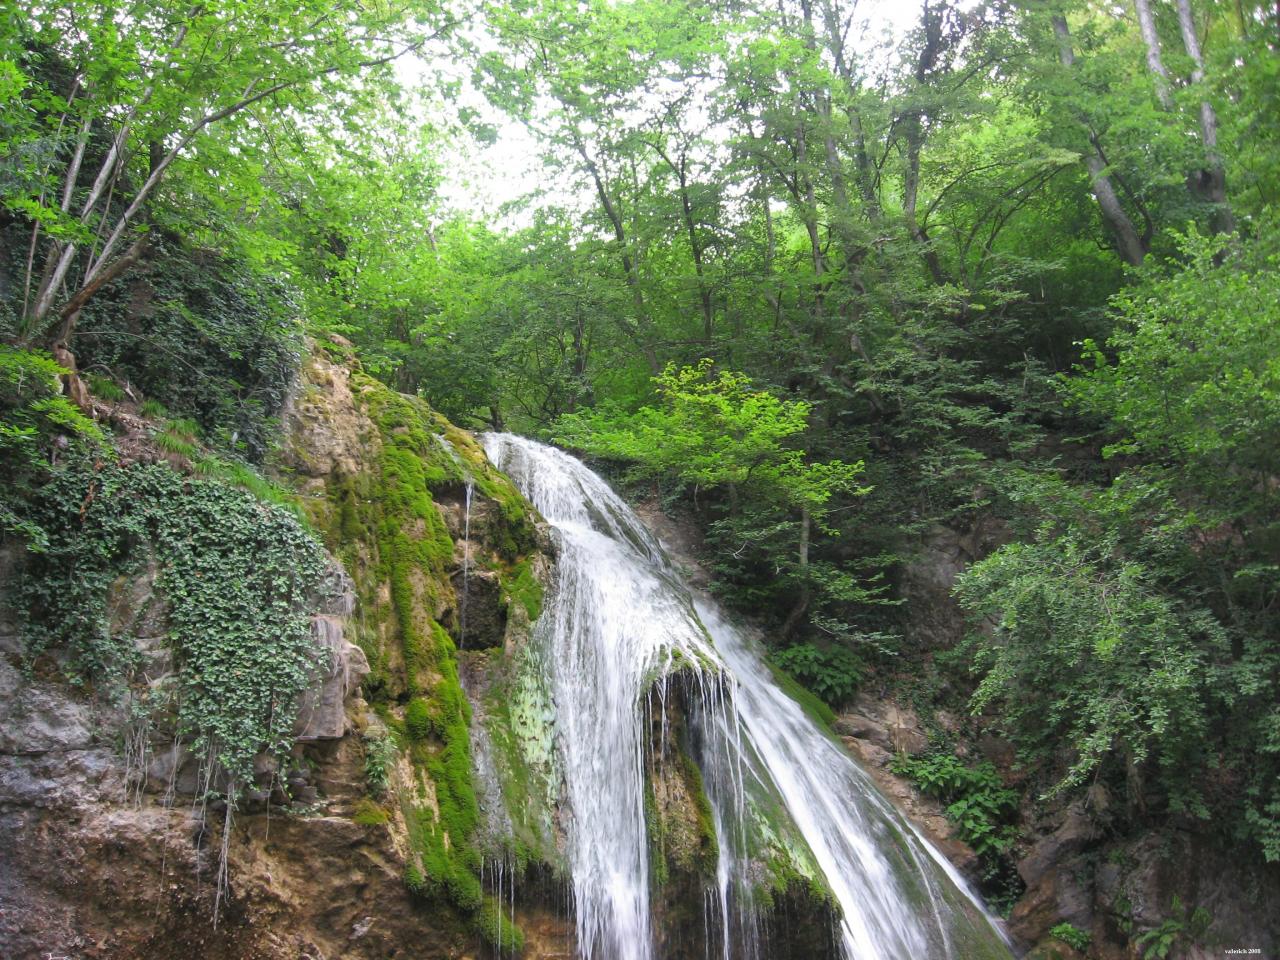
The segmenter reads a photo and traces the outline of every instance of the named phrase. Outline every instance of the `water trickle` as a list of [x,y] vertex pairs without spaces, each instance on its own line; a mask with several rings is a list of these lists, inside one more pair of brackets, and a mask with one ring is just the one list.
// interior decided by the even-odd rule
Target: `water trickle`
[[470,534],[470,522],[474,482],[470,475],[466,476],[465,487],[464,526],[462,571],[463,587],[462,596],[459,603],[459,643],[465,642],[466,630],[466,623],[469,588],[469,576],[471,549]]
[[721,960],[764,960],[768,937],[748,877],[761,831],[791,836],[795,857],[832,895],[840,913],[835,936],[847,960],[973,960],[1011,956],[987,915],[948,863],[880,796],[866,773],[777,686],[756,643],[708,600],[694,601],[656,540],[621,499],[581,462],[554,448],[505,433],[484,436],[485,451],[547,518],[559,546],[555,583],[532,635],[555,705],[556,747],[563,767],[566,840],[580,960],[658,960],[651,931],[647,840],[644,811],[646,710],[655,693],[661,703],[675,672],[684,678],[694,752],[707,790],[719,846],[716,886],[704,908],[708,948],[715,939]]

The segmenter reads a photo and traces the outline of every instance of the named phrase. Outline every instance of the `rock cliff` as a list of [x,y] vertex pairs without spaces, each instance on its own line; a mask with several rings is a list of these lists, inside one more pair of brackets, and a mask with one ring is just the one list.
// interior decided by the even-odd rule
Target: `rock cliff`
[[[317,665],[297,706],[292,742],[279,761],[264,752],[254,762],[254,781],[233,796],[233,817],[211,771],[190,750],[177,721],[163,717],[137,730],[128,712],[141,687],[160,690],[173,681],[179,649],[156,562],[122,566],[105,599],[106,631],[132,646],[123,694],[76,673],[57,649],[35,650],[15,590],[29,559],[12,543],[0,553],[0,818],[0,937],[6,957],[422,958],[478,956],[484,942],[525,943],[524,957],[563,956],[569,935],[563,912],[537,903],[501,911],[482,875],[485,865],[513,855],[479,830],[479,802],[471,771],[470,706],[459,681],[473,661],[499,660],[518,647],[537,608],[548,563],[536,516],[486,460],[474,440],[433,413],[425,403],[393,393],[361,373],[340,343],[327,343],[307,358],[285,416],[274,471],[292,491],[331,560],[307,608]],[[227,881],[225,902],[217,903],[223,849]],[[220,537],[217,522],[194,534]],[[123,468],[147,455],[131,448]]]

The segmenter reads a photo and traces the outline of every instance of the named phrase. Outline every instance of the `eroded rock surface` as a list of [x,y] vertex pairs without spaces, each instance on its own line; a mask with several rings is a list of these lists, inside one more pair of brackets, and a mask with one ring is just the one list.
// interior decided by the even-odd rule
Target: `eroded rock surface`
[[[480,958],[485,948],[478,924],[447,900],[410,892],[406,872],[416,857],[410,826],[395,793],[415,783],[431,796],[430,778],[400,755],[387,796],[371,798],[365,735],[403,721],[405,690],[440,682],[429,666],[410,677],[381,548],[394,530],[371,530],[366,518],[391,424],[374,422],[372,402],[411,404],[366,379],[356,388],[352,366],[318,351],[307,362],[297,394],[285,414],[283,464],[336,558],[313,608],[313,634],[324,664],[300,703],[293,750],[279,765],[263,754],[255,766],[255,780],[229,822],[223,806],[199,798],[220,783],[203,777],[201,761],[170,730],[162,737],[128,737],[127,716],[105,692],[68,683],[48,654],[31,668],[14,613],[0,603],[0,956],[22,960],[50,957],[244,960]],[[450,548],[412,574],[407,614],[434,640],[460,632],[461,615],[452,583],[463,558],[488,565],[473,572],[481,589],[468,594],[468,614],[487,640],[517,644],[546,561],[531,557],[519,583],[509,569],[517,538],[530,527],[514,498],[497,506],[491,497],[507,493],[490,474],[482,475],[468,544],[458,522],[464,484],[432,473],[438,500],[421,487],[418,526],[408,536],[435,537]],[[157,568],[152,563],[112,585],[108,598],[112,631],[134,639],[143,682],[163,684],[174,674],[165,601],[156,588]],[[519,903],[515,919],[527,928],[526,958],[567,957],[571,941],[562,898]],[[21,554],[0,543],[0,602],[4,599]],[[215,926],[216,872],[225,835],[229,886]],[[380,682],[378,714],[363,697],[372,679]],[[432,419],[436,453],[448,452],[435,441],[452,425]],[[476,456],[475,443],[457,430],[455,440]],[[509,614],[513,591],[521,596],[517,614]]]

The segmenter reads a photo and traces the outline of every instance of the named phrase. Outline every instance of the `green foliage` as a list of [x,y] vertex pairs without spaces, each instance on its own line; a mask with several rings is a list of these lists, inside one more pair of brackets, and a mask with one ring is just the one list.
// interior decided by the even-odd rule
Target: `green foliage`
[[1076,950],[1082,952],[1087,952],[1092,939],[1091,934],[1076,927],[1069,923],[1061,923],[1050,929],[1049,934]]
[[797,679],[832,708],[838,708],[851,700],[863,678],[864,665],[856,655],[842,647],[820,648],[806,642],[780,650],[772,651],[769,655],[773,662]]
[[[246,11],[233,3],[209,3],[196,8],[163,2],[116,17],[93,4],[69,2],[25,7],[0,23],[0,141],[6,161],[0,171],[5,248],[22,236],[27,257],[12,279],[20,297],[18,330],[29,341],[75,334],[76,304],[93,295],[99,284],[137,257],[139,242],[158,225],[180,225],[192,235],[206,232],[223,240],[259,215],[272,181],[269,158],[312,108],[353,123],[353,106],[362,100],[356,78],[373,76],[395,89],[387,64],[450,29],[454,15],[435,5],[391,3],[374,9],[341,0],[336,4],[261,3]],[[281,242],[259,233],[250,249],[260,262],[278,253]]]
[[1015,837],[1015,829],[1009,825],[1017,810],[1018,793],[1005,787],[994,767],[988,761],[970,768],[952,754],[936,753],[917,758],[902,756],[896,757],[891,766],[894,773],[909,778],[926,793],[936,797],[946,804],[947,817],[957,828],[957,835],[974,849],[989,864],[1008,852]]
[[364,774],[366,783],[372,796],[381,798],[388,789],[391,773],[396,761],[398,753],[395,742],[392,737],[384,734],[365,735],[363,740],[365,752]]
[[750,378],[726,369],[715,373],[713,361],[703,360],[697,366],[680,368],[670,365],[653,381],[661,407],[644,407],[630,416],[601,411],[567,415],[557,424],[557,439],[596,455],[636,463],[645,472],[657,475],[669,474],[702,486],[740,489],[755,485],[798,506],[805,505],[817,512],[837,493],[861,492],[854,483],[862,468],[861,463],[805,463],[801,452],[785,448],[783,442],[805,431],[811,405],[804,401],[781,400],[766,390],[752,390]]
[[[956,588],[962,604],[997,628],[991,636],[974,635],[970,648],[982,679],[973,700],[974,710],[997,710],[997,722],[1030,759],[1058,780],[1054,790],[1071,789],[1098,775],[1142,804],[1153,798],[1171,811],[1213,821],[1214,827],[1257,844],[1268,859],[1280,859],[1280,795],[1276,791],[1274,684],[1280,639],[1269,611],[1280,588],[1274,555],[1280,513],[1268,479],[1277,470],[1272,436],[1280,427],[1274,277],[1276,230],[1265,220],[1254,235],[1228,248],[1192,233],[1182,241],[1183,262],[1146,269],[1135,286],[1112,300],[1118,324],[1105,349],[1086,343],[1087,364],[1064,384],[1073,404],[1102,420],[1113,477],[1105,486],[1023,474],[1007,478],[1007,495],[1022,511],[1022,537],[963,573]],[[1074,761],[1058,769],[1063,744],[1070,747]],[[1244,786],[1239,791],[1220,788],[1235,776]]]
[[744,485],[759,466],[789,457],[781,442],[805,430],[811,405],[802,401],[782,401],[767,391],[753,390],[748,377],[728,370],[715,372],[712,360],[704,360],[694,367],[678,368],[673,364],[653,380],[662,407],[645,407],[633,415],[610,422],[601,412],[568,415],[560,421],[558,439],[597,455],[638,463],[652,473],[674,472],[685,479],[707,486]]
[[[272,445],[273,421],[280,411],[299,361],[303,341],[294,296],[287,286],[256,271],[242,258],[194,248],[171,237],[153,238],[149,261],[137,271],[105,287],[84,312],[77,343],[82,367],[104,366],[177,417],[190,419],[214,448],[259,463]],[[103,381],[93,380],[97,392]]]
[[1135,938],[1134,945],[1139,949],[1144,960],[1164,960],[1172,955],[1178,946],[1195,946],[1202,940],[1212,923],[1212,916],[1203,908],[1198,907],[1188,915],[1188,911],[1176,894],[1172,899],[1169,915],[1158,925]]
[[[352,338],[372,375],[353,382],[384,441],[379,461],[308,506],[358,575],[372,696],[397,731],[399,704],[428,703],[431,725],[409,738],[417,768],[444,761],[466,712],[435,610],[448,605],[451,546],[430,492],[465,480],[500,504],[498,569],[508,598],[537,614],[529,510],[465,442],[445,456],[426,405],[386,391],[388,382],[469,423],[552,433],[604,458],[617,459],[700,526],[721,593],[777,626],[790,668],[838,699],[854,673],[802,651],[850,649],[904,677],[925,668],[919,647],[937,640],[893,606],[897,567],[943,524],[961,539],[960,564],[1013,537],[959,581],[962,602],[996,629],[970,641],[980,717],[1012,735],[1039,786],[1076,790],[1096,776],[1154,816],[1191,812],[1280,860],[1280,570],[1277,231],[1280,84],[1269,5],[1191,2],[1206,62],[1194,64],[1166,7],[1157,16],[1168,82],[1149,72],[1143,38],[1123,4],[927,5],[881,65],[850,44],[852,6],[772,3],[491,4],[470,13],[435,4],[149,7],[122,17],[76,1],[23,8],[0,24],[0,337],[54,339],[62,307],[145,237],[140,261],[68,317],[71,346],[104,398],[125,381],[199,427],[162,426],[155,445],[204,475],[286,503],[242,463],[263,461],[297,349],[297,318]],[[556,191],[502,229],[444,210],[442,149],[486,122],[404,98],[381,61],[440,36],[470,14],[499,49],[451,48],[496,107],[534,132]],[[0,410],[0,524],[39,548],[45,528],[22,506],[64,456],[59,435],[91,432],[45,370]],[[963,698],[971,678],[948,674],[938,685]],[[1206,144],[1203,103],[1216,112],[1218,142]],[[450,828],[432,834],[450,858],[457,849]],[[1125,221],[1137,246],[1119,257]],[[453,84],[423,84],[448,102]],[[369,601],[388,588],[391,613]],[[458,900],[478,903],[463,876]]]
[[147,692],[143,702],[155,717],[173,709],[178,733],[189,739],[194,752],[216,766],[236,789],[252,784],[254,756],[264,750],[280,755],[290,750],[297,700],[320,666],[306,607],[316,596],[325,566],[324,551],[291,514],[216,482],[187,478],[163,466],[120,467],[76,458],[57,469],[33,500],[33,513],[50,537],[46,551],[29,558],[17,590],[31,659],[56,653],[69,678],[114,696],[143,679],[133,673],[137,650],[132,637],[113,633],[108,609],[108,592],[123,578],[137,577],[151,560],[158,566],[157,586],[167,605],[168,638],[177,666],[177,685],[159,697]]
[[17,349],[0,344],[0,486],[0,531],[17,536],[32,550],[45,550],[49,534],[29,511],[29,498],[50,475],[49,460],[56,438],[71,438],[98,444],[103,438],[100,428],[60,393],[59,376],[65,372],[48,354]]
[[1193,233],[1179,239],[1184,262],[1148,271],[1141,283],[1117,295],[1111,303],[1120,321],[1105,346],[1116,359],[1113,364],[1093,340],[1083,344],[1088,365],[1067,383],[1072,397],[1085,410],[1106,417],[1123,438],[1109,453],[1142,453],[1153,457],[1173,456],[1195,472],[1196,480],[1228,496],[1237,476],[1248,485],[1248,474],[1267,475],[1277,470],[1275,436],[1280,433],[1280,228],[1267,221],[1263,235],[1222,260],[1220,240]]
[[192,465],[196,474],[245,490],[261,502],[269,503],[287,510],[302,519],[302,514],[296,493],[265,477],[250,465],[214,455],[199,456]]

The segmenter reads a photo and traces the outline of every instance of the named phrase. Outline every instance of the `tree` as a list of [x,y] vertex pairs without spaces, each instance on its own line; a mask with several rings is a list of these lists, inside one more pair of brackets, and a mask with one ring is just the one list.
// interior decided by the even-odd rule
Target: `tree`
[[781,504],[800,515],[795,564],[800,593],[782,631],[788,637],[798,626],[811,601],[810,546],[813,526],[825,530],[824,519],[838,496],[864,496],[870,489],[856,484],[864,464],[839,461],[809,462],[802,451],[786,445],[804,433],[812,406],[804,401],[782,400],[765,390],[753,390],[749,378],[731,371],[715,372],[713,362],[705,359],[696,366],[681,368],[670,365],[654,381],[660,406],[646,406],[629,415],[607,410],[566,416],[557,424],[557,439],[595,455],[636,464],[643,475],[673,476],[702,488],[725,490],[731,516],[740,513],[744,497],[773,505]]
[[270,102],[274,112],[304,111],[354,77],[422,47],[457,21],[452,13],[403,2],[387,5],[266,3],[247,8],[232,3],[127,5],[74,3],[35,4],[16,25],[25,56],[16,66],[24,96],[9,110],[33,109],[37,119],[24,130],[26,144],[47,144],[40,177],[4,199],[7,207],[28,218],[30,228],[20,335],[24,342],[70,343],[80,311],[96,291],[136,263],[145,248],[146,218],[174,166],[197,161],[212,147],[215,134],[227,138],[228,147],[214,151],[221,159],[258,153],[270,116],[254,108]]

